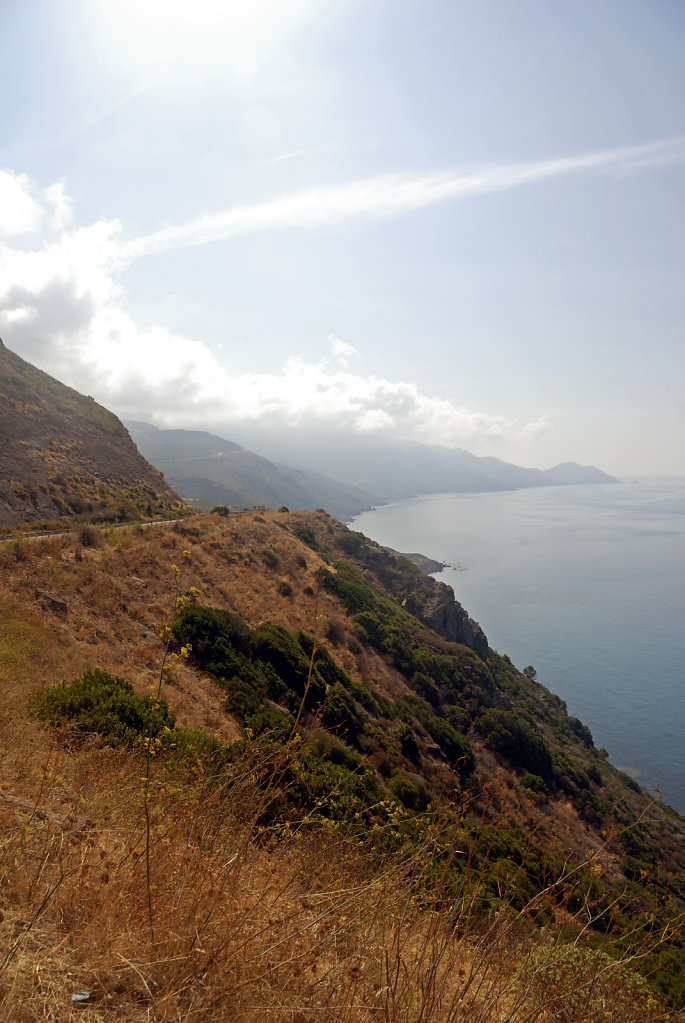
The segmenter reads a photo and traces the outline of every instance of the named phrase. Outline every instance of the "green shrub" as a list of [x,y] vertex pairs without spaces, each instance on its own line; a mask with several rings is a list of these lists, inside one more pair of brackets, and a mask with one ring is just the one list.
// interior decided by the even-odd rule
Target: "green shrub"
[[529,726],[525,720],[514,712],[491,708],[475,721],[475,727],[484,737],[487,746],[506,757],[514,766],[521,767],[544,778],[549,776],[552,768],[552,758],[544,740]]
[[548,788],[544,780],[538,775],[533,774],[529,772],[525,772],[519,779],[521,786],[535,793],[541,792],[546,793]]
[[292,531],[295,537],[315,551],[322,554],[328,554],[327,549],[319,543],[313,530],[309,525],[298,523],[292,527]]
[[226,700],[226,711],[243,724],[248,717],[252,716],[260,710],[264,701],[264,691],[261,685],[255,686],[254,681],[242,676],[236,676],[222,681],[222,685],[228,692]]
[[174,624],[174,632],[179,644],[192,647],[192,657],[204,669],[218,678],[230,678],[241,672],[251,652],[250,629],[241,619],[227,611],[198,605],[187,605],[179,615]]
[[424,786],[419,784],[411,779],[402,771],[396,771],[389,780],[388,787],[393,795],[408,809],[416,811],[424,810],[430,802],[430,798]]
[[370,612],[380,621],[385,622],[391,629],[404,622],[415,622],[415,620],[394,601],[368,582],[361,572],[345,561],[337,561],[334,566],[337,572],[324,571],[322,575],[324,587],[338,597],[353,615],[362,612]]
[[471,726],[471,716],[466,708],[458,705],[455,705],[448,708],[447,713],[447,719],[457,732],[465,734]]
[[356,709],[354,700],[338,682],[328,690],[319,713],[319,717],[323,725],[330,730],[345,737],[350,742],[355,743],[363,730],[363,723]]
[[247,714],[244,720],[244,724],[256,736],[268,733],[271,744],[281,740],[285,740],[292,730],[293,724],[292,716],[270,705],[263,705],[251,713]]
[[584,745],[591,749],[594,749],[594,743],[591,731],[588,726],[584,725],[577,717],[569,716],[568,719],[568,725],[573,733],[579,738]]
[[383,798],[383,793],[373,771],[364,765],[361,757],[331,737],[324,734],[302,750],[301,754],[287,769],[284,779],[284,786],[289,803],[299,809],[314,810],[315,816],[351,823],[356,820],[360,823],[373,819],[373,810]]
[[397,738],[402,754],[417,765],[420,760],[420,752],[417,740],[414,732],[410,725],[405,722],[401,722],[395,727],[394,734]]
[[[404,675],[425,700],[430,701],[437,710],[443,703],[452,703],[459,699],[466,685],[470,684],[476,698],[493,688],[493,680],[489,669],[470,651],[454,646],[454,652],[435,648],[424,626],[410,613],[409,604],[402,606],[369,582],[361,572],[345,561],[336,561],[335,573],[325,570],[320,574],[324,588],[339,598],[352,616],[362,638],[391,658],[394,667]],[[444,648],[445,642],[432,638]]]
[[310,660],[293,633],[282,626],[270,623],[265,623],[252,630],[251,643],[253,655],[258,659],[270,665],[288,689],[299,698],[307,691],[305,707],[311,709],[319,706],[325,695],[326,687],[315,667],[312,668],[310,678]]
[[557,785],[571,796],[579,796],[582,792],[587,793],[592,788],[589,777],[579,764],[577,760],[561,751],[554,753],[553,762],[553,776]]
[[[325,698],[327,680],[331,684],[347,677],[325,651],[318,651],[310,672],[313,639],[302,633],[295,634],[279,625],[265,623],[252,630],[239,618],[226,611],[199,605],[189,605],[181,611],[174,626],[175,635],[180,644],[191,646],[193,660],[217,679],[223,686],[236,694],[231,700],[231,713],[244,722],[246,713],[255,714],[257,705],[267,700],[285,703],[291,711],[298,708],[306,689],[305,708],[315,710]],[[253,697],[248,700],[247,689],[251,689]]]
[[98,547],[100,543],[101,537],[100,531],[95,526],[88,524],[84,524],[79,531],[79,539],[82,546],[90,548]]
[[439,748],[447,762],[454,768],[463,773],[469,773],[474,769],[476,761],[472,749],[466,737],[458,733],[447,719],[435,713],[430,705],[415,695],[409,695],[399,699],[395,706],[397,716],[410,726],[415,718]]
[[440,706],[441,699],[440,692],[434,681],[421,671],[417,671],[413,675],[410,682],[411,686],[421,697],[429,702],[436,708]]
[[131,685],[122,678],[113,676],[99,669],[87,671],[70,683],[64,682],[61,686],[40,688],[33,696],[33,708],[39,718],[55,726],[69,726],[77,732],[98,734],[120,744],[130,744],[142,736],[156,737],[165,729],[173,729],[175,719],[165,700],[136,694]]
[[261,559],[266,566],[272,570],[277,568],[279,564],[279,559],[275,552],[270,548],[264,548],[260,553]]
[[358,554],[361,548],[366,543],[366,538],[360,533],[348,530],[345,530],[338,538],[339,546],[349,555],[354,556]]
[[447,720],[432,715],[426,726],[433,739],[438,745],[450,765],[466,773],[471,772],[475,766],[475,758],[469,742],[465,737],[459,734]]
[[360,705],[373,714],[377,716],[389,716],[383,712],[380,702],[368,688],[363,684],[351,679],[349,681],[349,690]]
[[[317,645],[314,655],[314,666],[317,673],[328,686],[340,683],[346,689],[351,690],[354,684],[346,673],[336,662],[324,646]],[[315,641],[313,636],[299,629],[295,636],[307,659],[308,665],[312,657]]]

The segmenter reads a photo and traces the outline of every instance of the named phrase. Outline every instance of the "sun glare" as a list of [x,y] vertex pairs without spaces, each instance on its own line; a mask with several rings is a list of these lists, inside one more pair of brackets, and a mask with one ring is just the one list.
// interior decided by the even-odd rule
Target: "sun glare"
[[183,78],[190,71],[195,73],[220,68],[240,78],[251,78],[268,58],[274,46],[283,44],[316,7],[314,0],[293,0],[287,4],[279,0],[131,0],[119,0],[115,5],[106,0],[84,3],[84,14],[108,59],[122,70],[136,72],[143,77]]

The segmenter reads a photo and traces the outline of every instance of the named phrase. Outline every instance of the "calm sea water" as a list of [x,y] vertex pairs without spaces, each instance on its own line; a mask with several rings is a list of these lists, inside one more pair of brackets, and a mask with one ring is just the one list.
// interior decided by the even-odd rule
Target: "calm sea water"
[[648,479],[611,485],[553,487],[489,494],[433,495],[397,502],[358,516],[351,525],[382,544],[407,552],[421,552],[451,566],[436,577],[452,585],[457,599],[482,626],[492,647],[508,655],[519,668],[533,663],[542,683],[566,700],[569,712],[591,727],[596,745],[608,749],[611,761],[637,778],[648,789],[658,788],[666,802],[685,814],[685,479]]

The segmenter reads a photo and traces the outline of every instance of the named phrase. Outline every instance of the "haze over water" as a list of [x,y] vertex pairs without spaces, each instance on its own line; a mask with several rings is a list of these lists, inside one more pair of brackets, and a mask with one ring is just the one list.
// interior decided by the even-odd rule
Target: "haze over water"
[[613,485],[556,487],[482,494],[432,495],[394,503],[357,516],[351,527],[396,550],[425,553],[451,566],[436,577],[452,586],[457,599],[482,626],[492,646],[520,667],[535,665],[539,681],[566,700],[569,712],[591,727],[596,746],[608,749],[611,761],[629,772],[650,790],[657,786],[664,800],[685,814],[685,479],[653,478]]

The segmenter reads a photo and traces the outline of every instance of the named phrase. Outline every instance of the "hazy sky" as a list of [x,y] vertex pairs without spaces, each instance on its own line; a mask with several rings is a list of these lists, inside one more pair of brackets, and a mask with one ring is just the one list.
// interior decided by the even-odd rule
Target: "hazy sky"
[[620,474],[685,473],[685,5],[679,0],[115,0],[1,0],[0,62],[3,72],[0,143],[0,334],[9,348],[127,417],[230,434],[237,421],[351,428],[444,443],[538,467],[572,459]]

